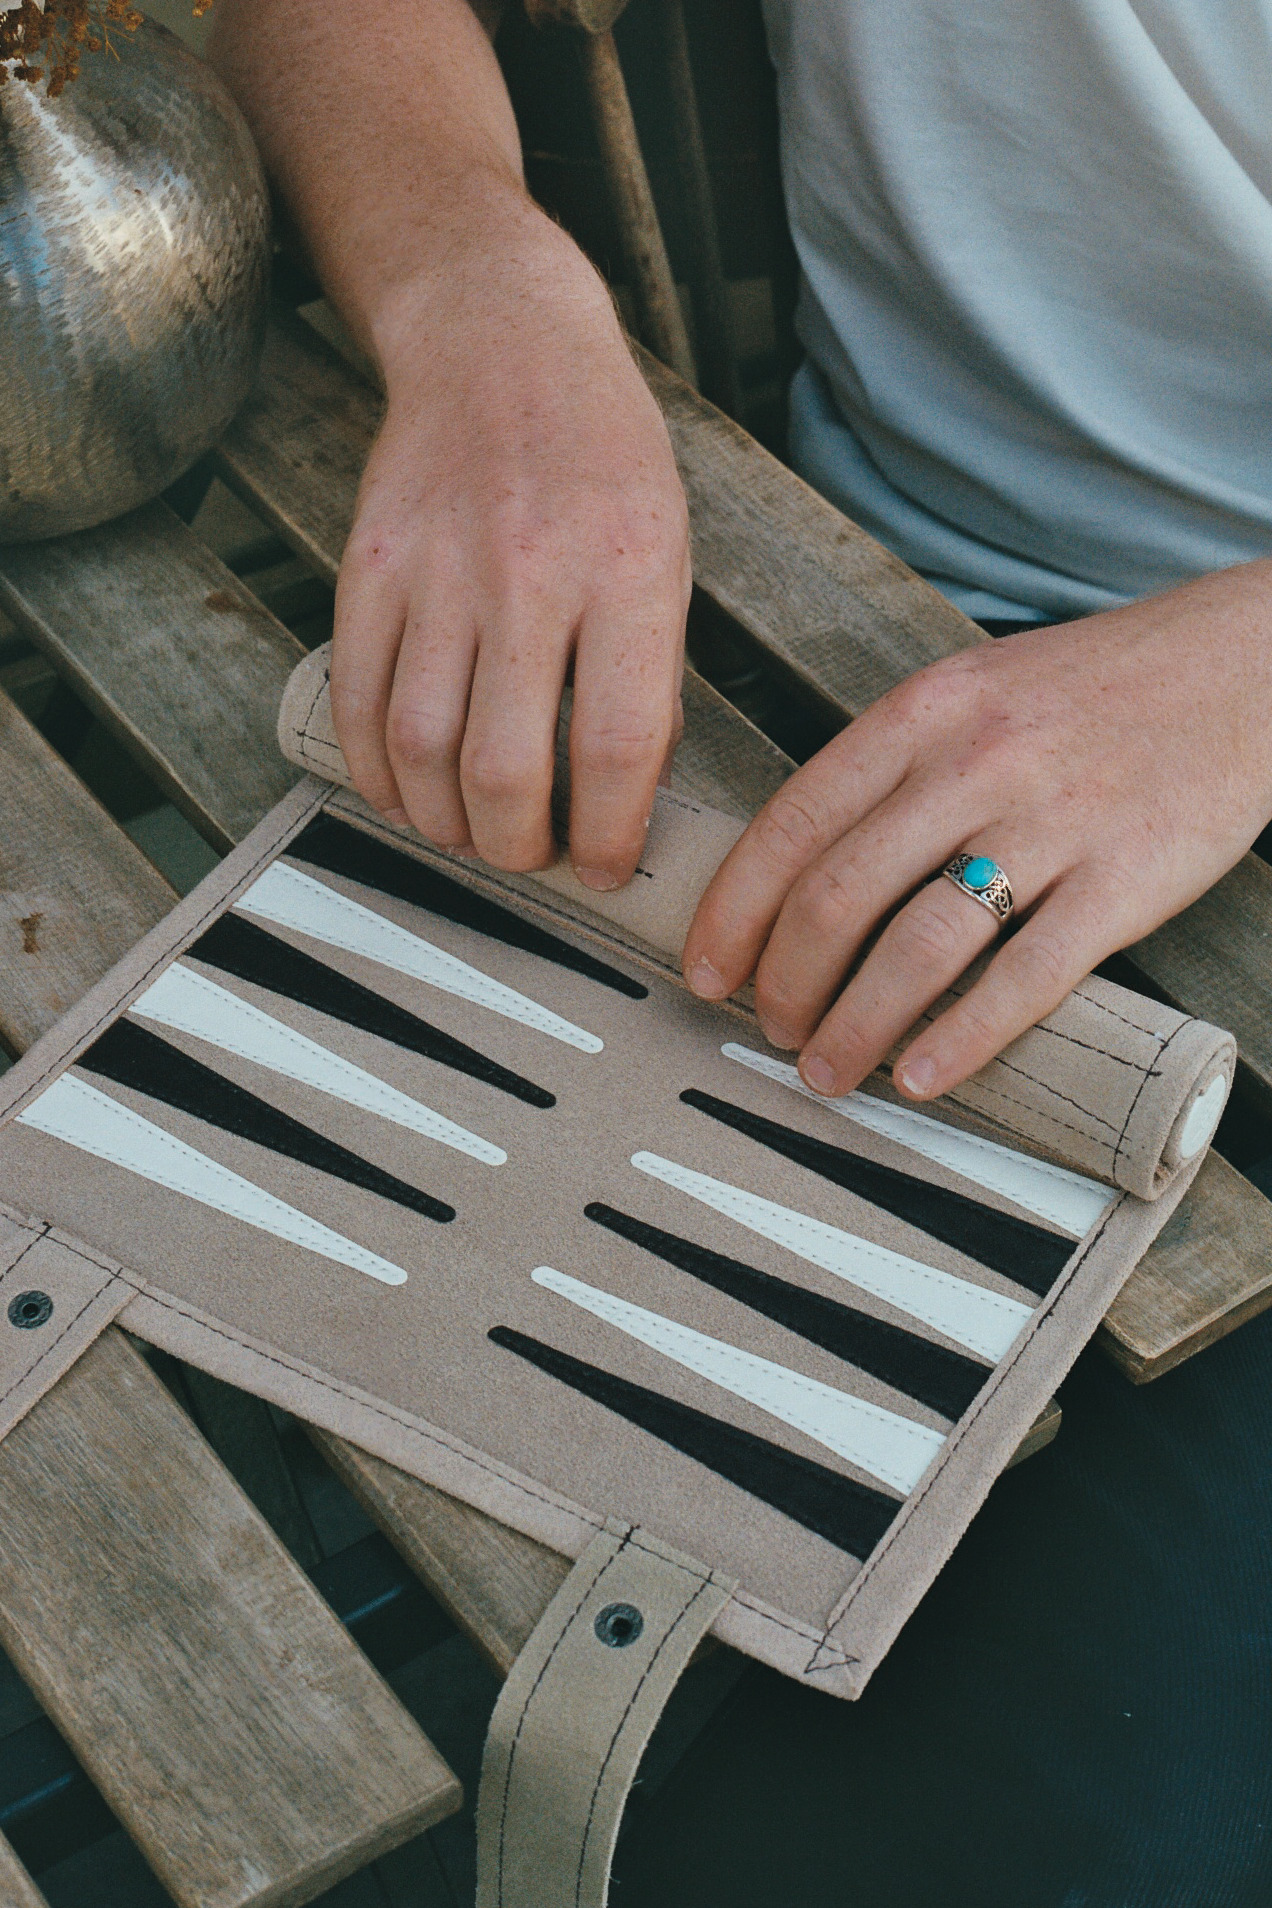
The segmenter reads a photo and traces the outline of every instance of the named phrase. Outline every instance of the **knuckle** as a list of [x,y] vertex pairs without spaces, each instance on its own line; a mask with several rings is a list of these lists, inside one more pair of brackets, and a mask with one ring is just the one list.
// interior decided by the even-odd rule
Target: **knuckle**
[[391,706],[386,723],[385,739],[390,761],[406,769],[433,770],[452,761],[457,753],[458,737],[449,726],[424,710],[416,708],[395,708]]
[[1041,996],[1060,997],[1073,985],[1074,951],[1068,939],[1052,931],[1019,935],[1011,945],[1011,969],[1014,983],[1021,992]]
[[464,751],[461,761],[461,780],[466,794],[480,801],[497,806],[526,800],[535,796],[547,783],[542,767],[535,759],[514,750],[490,745],[481,745]]
[[654,759],[660,763],[673,731],[669,722],[658,729],[650,725],[639,728],[609,727],[587,731],[571,743],[572,771],[585,778],[602,778],[622,775],[646,768]]
[[963,939],[956,926],[940,908],[929,903],[917,903],[902,911],[889,926],[885,937],[893,954],[905,966],[946,965],[963,947]]
[[792,898],[797,917],[803,930],[817,940],[831,939],[841,934],[859,916],[860,902],[855,890],[832,867],[820,867],[811,871],[800,881]]
[[756,842],[766,857],[782,865],[805,862],[821,845],[822,821],[813,804],[804,801],[799,794],[782,790],[764,809],[753,825]]
[[1001,1046],[1003,1033],[998,1017],[991,1009],[988,1001],[973,993],[961,1002],[958,1009],[958,1025],[964,1044],[974,1048],[995,1051]]

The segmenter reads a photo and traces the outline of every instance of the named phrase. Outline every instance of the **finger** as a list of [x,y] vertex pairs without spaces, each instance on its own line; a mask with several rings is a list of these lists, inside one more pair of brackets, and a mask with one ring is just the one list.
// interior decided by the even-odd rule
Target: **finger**
[[792,776],[764,807],[720,867],[701,900],[686,942],[683,971],[694,992],[717,999],[737,989],[752,973],[794,880],[841,835],[857,824],[900,785],[911,767],[914,752],[911,731],[871,710]]
[[[994,913],[939,875],[925,885],[889,923],[862,966],[814,1032],[800,1055],[799,1068],[806,1083],[817,1091],[837,1096],[853,1090],[884,1058],[920,1016],[995,939],[1001,927]],[[1056,873],[1025,846],[1008,845],[1003,860],[1010,867],[1018,906],[1030,906]]]
[[921,1033],[898,1059],[894,1073],[897,1086],[910,1097],[928,1100],[955,1087],[998,1055],[1005,1046],[1056,1008],[1067,995],[1105,957],[1123,942],[1115,916],[1116,901],[1094,883],[1073,878],[1061,883],[1019,932],[1009,939],[974,986]]
[[480,634],[460,759],[460,782],[472,840],[481,856],[493,865],[521,872],[551,865],[557,854],[551,826],[551,801],[558,720],[569,652],[570,617],[564,609],[543,604],[536,620],[530,611],[507,604],[493,625]]
[[477,647],[476,633],[465,610],[437,598],[411,611],[398,655],[386,724],[387,750],[405,810],[420,833],[445,848],[461,852],[472,850],[472,838],[460,783],[460,752],[466,725]]
[[600,890],[616,889],[631,877],[643,847],[655,790],[677,731],[684,606],[678,595],[636,607],[622,602],[592,608],[581,627],[575,655],[574,692],[569,741],[571,774],[570,849],[573,864],[584,885]]
[[337,738],[355,787],[368,802],[396,822],[408,819],[386,745],[386,722],[407,607],[404,588],[396,573],[363,560],[356,548],[348,550],[337,581],[330,675],[331,712]]
[[761,1025],[774,1046],[802,1048],[828,1009],[870,933],[909,895],[947,862],[982,818],[974,812],[961,812],[957,802],[964,792],[957,784],[952,797],[948,781],[911,778],[795,880],[773,928],[756,970],[756,1006]]

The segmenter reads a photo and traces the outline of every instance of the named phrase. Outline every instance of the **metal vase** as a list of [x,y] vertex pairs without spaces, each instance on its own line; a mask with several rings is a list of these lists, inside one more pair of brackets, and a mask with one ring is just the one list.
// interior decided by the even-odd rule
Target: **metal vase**
[[218,438],[247,394],[263,340],[268,285],[268,199],[261,166],[246,125],[219,79],[168,31],[147,20],[134,35],[117,35],[117,52],[85,56],[80,77],[52,101],[39,86],[11,80],[0,89],[0,543],[45,538],[96,524],[154,498]]

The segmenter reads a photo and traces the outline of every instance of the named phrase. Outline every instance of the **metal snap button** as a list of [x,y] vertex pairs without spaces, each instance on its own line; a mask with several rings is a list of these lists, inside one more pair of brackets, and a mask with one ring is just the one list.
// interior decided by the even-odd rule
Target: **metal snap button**
[[644,1621],[640,1610],[628,1603],[613,1603],[603,1608],[597,1616],[594,1625],[595,1634],[602,1643],[611,1648],[624,1648],[635,1642],[643,1631]]
[[9,1304],[7,1313],[10,1323],[18,1329],[33,1329],[43,1326],[52,1315],[54,1308],[53,1301],[47,1293],[37,1290],[30,1290],[16,1295]]

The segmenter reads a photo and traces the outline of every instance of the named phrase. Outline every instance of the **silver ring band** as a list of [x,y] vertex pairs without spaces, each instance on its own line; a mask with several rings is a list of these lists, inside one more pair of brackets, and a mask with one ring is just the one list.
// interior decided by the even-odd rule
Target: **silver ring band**
[[964,853],[955,857],[942,871],[943,875],[969,897],[990,911],[1002,925],[1007,922],[1014,910],[1014,898],[1011,884],[1002,868],[989,857]]

